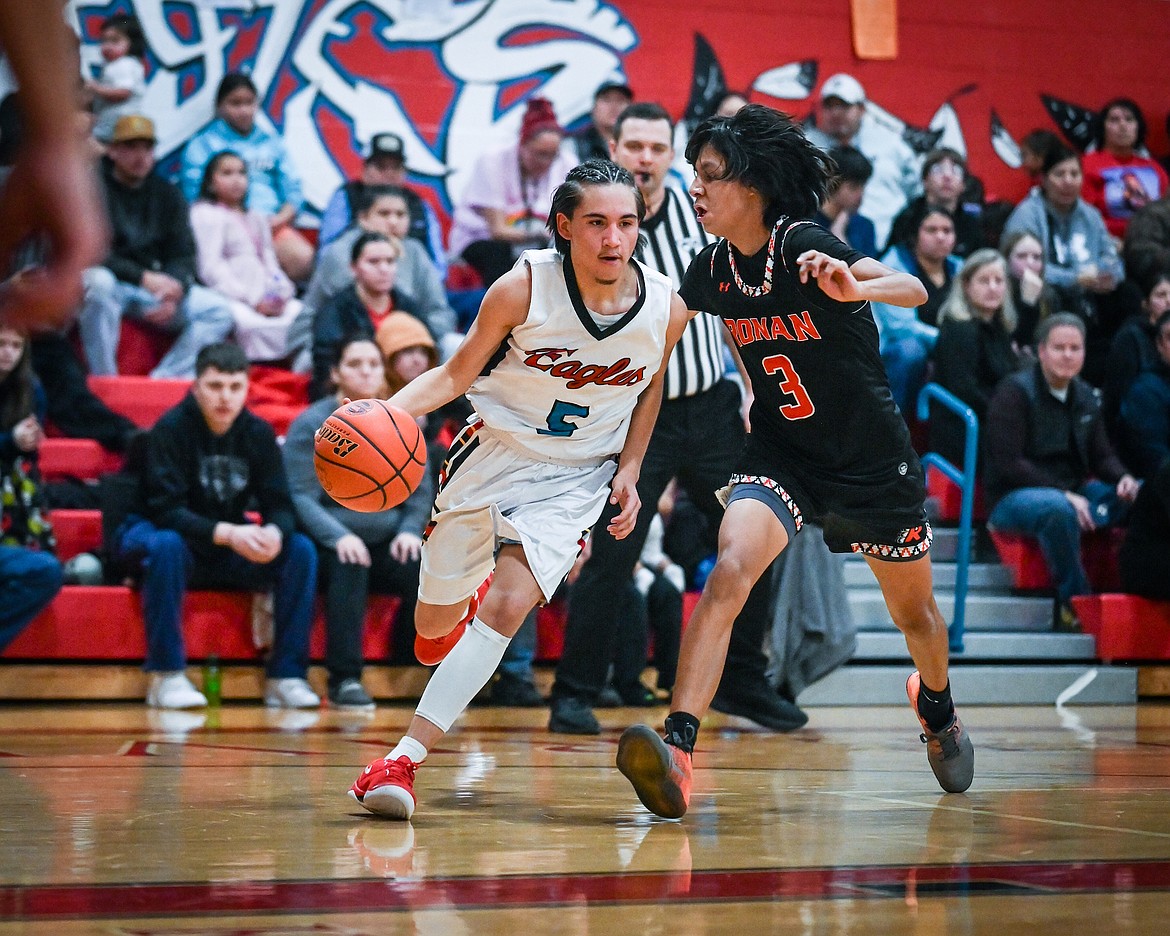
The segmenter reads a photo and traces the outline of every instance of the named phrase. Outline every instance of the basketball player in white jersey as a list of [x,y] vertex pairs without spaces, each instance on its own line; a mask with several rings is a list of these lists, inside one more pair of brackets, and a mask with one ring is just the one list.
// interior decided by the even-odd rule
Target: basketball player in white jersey
[[[535,605],[550,600],[608,501],[621,508],[607,528],[614,537],[626,537],[634,527],[640,504],[636,490],[640,469],[659,408],[665,362],[687,323],[688,312],[667,277],[633,260],[645,207],[630,172],[606,161],[590,160],[573,169],[554,194],[548,223],[557,248],[524,252],[516,267],[490,287],[466,339],[448,362],[422,375],[390,399],[392,403],[418,418],[466,392],[476,411],[453,444],[441,472],[433,516],[425,538],[415,625],[421,640],[415,645],[439,664],[421,698],[406,736],[386,757],[369,764],[348,792],[369,811],[391,818],[410,819],[414,809],[413,777],[419,764],[493,674],[512,636]],[[476,610],[474,601],[493,572],[492,584]]]

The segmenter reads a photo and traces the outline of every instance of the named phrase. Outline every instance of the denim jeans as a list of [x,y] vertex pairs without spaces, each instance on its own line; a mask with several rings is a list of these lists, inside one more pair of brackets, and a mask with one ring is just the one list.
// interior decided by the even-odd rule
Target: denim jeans
[[[120,280],[106,267],[96,267],[86,270],[83,278],[84,298],[78,320],[78,326],[90,374],[112,375],[117,373],[116,355],[123,315],[142,320],[146,311],[158,304],[155,298],[147,289]],[[213,290],[195,284],[188,289],[174,317],[162,330],[178,335],[175,342],[150,376],[158,378],[193,378],[196,355],[203,347],[225,339],[235,327],[229,300]]]
[[147,521],[132,517],[119,532],[119,553],[124,559],[142,561],[142,602],[147,641],[147,654],[144,668],[148,671],[173,671],[185,668],[186,658],[182,629],[182,601],[189,586],[196,585],[252,591],[274,589],[274,640],[265,670],[270,678],[305,677],[316,587],[317,553],[310,540],[298,532],[285,541],[281,553],[269,564],[254,563],[221,546],[212,556],[195,556],[181,534],[173,530],[157,528]]
[[[1081,533],[1074,508],[1061,489],[1050,487],[1029,487],[1012,491],[999,501],[991,512],[987,525],[992,530],[1028,535],[1038,540],[1060,601],[1067,602],[1071,597],[1091,593],[1091,587],[1081,560]],[[1114,525],[1123,519],[1128,506],[1118,501],[1114,487],[1100,481],[1090,481],[1080,487],[1077,492],[1089,500],[1098,528]]]
[[916,399],[924,384],[930,349],[922,338],[908,337],[892,343],[883,350],[881,356],[885,366],[892,395],[895,402],[908,420],[916,419]]
[[538,609],[533,609],[526,618],[506,648],[497,671],[525,682],[533,682],[535,677],[533,668],[537,647],[537,625]]
[[63,574],[61,563],[51,554],[14,546],[1,545],[0,550],[0,651],[7,647],[28,624],[52,601],[62,586]]

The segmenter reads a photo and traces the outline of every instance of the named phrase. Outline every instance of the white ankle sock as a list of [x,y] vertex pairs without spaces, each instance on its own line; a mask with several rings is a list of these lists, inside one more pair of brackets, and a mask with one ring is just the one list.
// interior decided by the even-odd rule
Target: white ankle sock
[[490,628],[477,617],[467,627],[466,631],[433,674],[423,693],[415,713],[446,732],[479,691],[486,685],[496,670],[511,639]]
[[387,756],[389,760],[393,761],[404,755],[408,756],[412,762],[417,764],[424,761],[429,751],[417,740],[408,736],[404,736]]

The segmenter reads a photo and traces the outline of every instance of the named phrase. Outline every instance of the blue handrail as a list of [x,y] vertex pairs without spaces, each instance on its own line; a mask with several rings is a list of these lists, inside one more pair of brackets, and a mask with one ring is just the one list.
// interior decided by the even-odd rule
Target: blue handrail
[[936,452],[929,452],[921,458],[924,470],[934,467],[961,488],[961,504],[958,548],[956,558],[955,603],[952,622],[948,630],[949,648],[952,652],[963,652],[964,621],[972,538],[972,521],[975,487],[979,426],[978,419],[972,409],[953,394],[936,383],[928,383],[918,395],[917,412],[919,421],[928,421],[930,414],[929,402],[935,399],[965,422],[965,445],[962,471]]

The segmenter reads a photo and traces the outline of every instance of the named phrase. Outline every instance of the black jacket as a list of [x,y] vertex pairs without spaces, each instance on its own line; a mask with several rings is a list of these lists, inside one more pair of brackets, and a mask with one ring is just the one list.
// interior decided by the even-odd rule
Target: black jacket
[[[374,339],[375,330],[368,310],[357,293],[356,286],[352,284],[331,298],[322,308],[317,310],[313,322],[312,359],[312,377],[310,385],[310,398],[315,401],[326,395],[331,389],[330,373],[338,347],[342,341],[359,337]],[[421,320],[417,304],[394,288],[391,292],[391,306],[393,310],[406,312]]]
[[[1019,361],[1010,336],[998,322],[986,322],[976,319],[965,321],[948,319],[942,322],[934,354],[934,380],[972,408],[982,427],[986,423],[988,403],[1000,381],[1017,370]],[[930,447],[961,467],[964,448],[965,426],[951,411],[933,406],[930,419]]]
[[146,515],[157,527],[172,529],[182,534],[194,552],[206,554],[222,548],[214,545],[213,536],[217,522],[246,523],[245,511],[256,509],[265,523],[273,523],[281,530],[286,544],[297,527],[283,464],[272,427],[245,408],[225,434],[217,437],[210,431],[194,397],[189,393],[178,405],[165,412],[148,435],[144,484]]
[[1006,378],[1001,384],[989,404],[984,452],[986,457],[985,486],[989,507],[1009,492],[1023,487],[1054,487],[1065,491],[1074,490],[1092,477],[1115,484],[1127,471],[1113,450],[1106,433],[1097,391],[1079,376],[1070,384],[1067,400],[1063,403],[1050,393],[1039,364]]
[[121,280],[138,286],[145,271],[165,272],[188,288],[196,282],[196,247],[189,219],[189,206],[178,187],[152,173],[136,188],[127,187],[114,178],[111,163],[103,166],[103,178],[108,214],[112,229],[112,240],[109,254],[103,264]]

